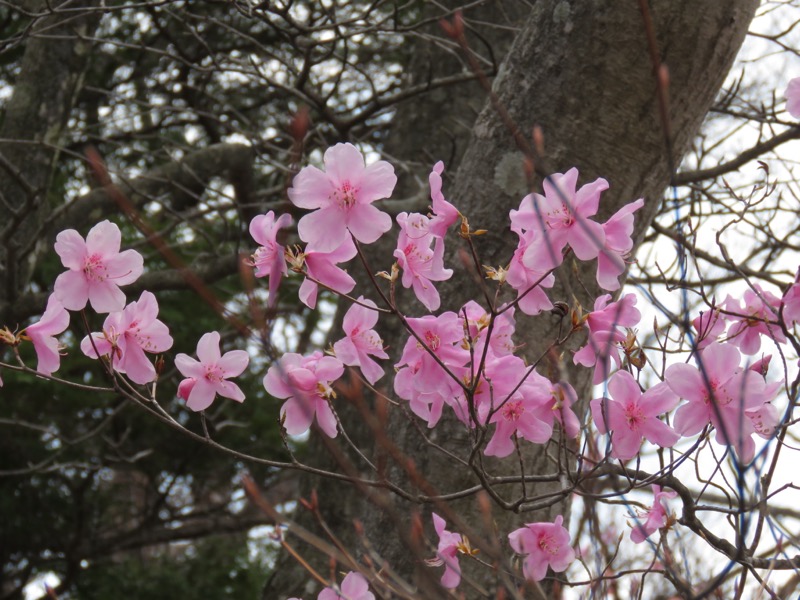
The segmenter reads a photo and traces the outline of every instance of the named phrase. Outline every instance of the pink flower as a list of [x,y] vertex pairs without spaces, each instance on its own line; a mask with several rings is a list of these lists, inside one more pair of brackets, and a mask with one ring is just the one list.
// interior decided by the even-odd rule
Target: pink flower
[[740,349],[743,354],[752,355],[758,352],[761,346],[761,338],[762,334],[778,343],[786,343],[786,338],[776,322],[781,300],[773,294],[761,288],[758,284],[754,284],[752,289],[746,290],[743,295],[744,307],[736,300],[729,295],[725,302],[725,308],[733,314],[727,317],[732,323],[727,333],[728,341]]
[[678,404],[679,399],[666,384],[660,383],[652,387],[642,394],[638,384],[631,374],[626,371],[619,371],[611,377],[608,387],[612,399],[603,398],[594,400],[590,403],[593,418],[601,434],[612,432],[612,445],[611,456],[624,461],[631,459],[638,453],[643,439],[662,447],[672,447],[681,436],[656,417],[670,411]]
[[337,422],[328,402],[336,396],[330,384],[342,376],[344,369],[342,362],[336,358],[323,355],[321,351],[316,351],[307,358],[295,353],[285,353],[278,363],[271,366],[263,381],[265,389],[274,397],[287,400],[281,408],[281,418],[286,431],[291,435],[297,435],[307,432],[316,416],[317,424],[324,433],[332,438],[337,436]]
[[60,367],[59,344],[55,336],[65,331],[69,324],[69,314],[53,294],[49,297],[46,309],[40,321],[27,327],[25,333],[32,342],[38,358],[37,372],[49,376]]
[[598,256],[598,263],[596,279],[599,285],[604,289],[611,291],[617,290],[620,286],[618,278],[626,269],[625,259],[634,246],[631,237],[633,231],[634,221],[633,213],[644,205],[644,200],[641,198],[624,206],[618,211],[602,226],[605,236],[605,243]]
[[256,250],[248,264],[256,268],[255,277],[269,277],[269,303],[272,307],[277,302],[277,291],[282,276],[288,272],[284,255],[284,247],[278,244],[276,240],[279,230],[290,226],[292,222],[291,215],[283,214],[276,220],[273,211],[269,211],[266,215],[258,215],[253,218],[249,226],[250,233],[254,240],[261,245]]
[[[429,221],[426,216],[416,213],[411,214],[401,213],[396,217],[401,230],[394,255],[402,272],[402,283],[405,288],[413,287],[416,297],[432,312],[440,307],[440,296],[431,281],[443,281],[452,277],[452,270],[444,268],[443,262],[444,244],[442,239],[428,232]],[[434,246],[432,251],[430,245]]]
[[673,491],[667,492],[662,492],[660,486],[653,484],[652,488],[654,496],[654,500],[651,509],[638,517],[631,531],[630,537],[633,542],[638,544],[642,542],[653,533],[657,530],[661,529],[667,525],[666,507],[664,503],[666,499],[671,499],[677,497],[677,492]]
[[444,165],[442,161],[438,161],[434,166],[429,176],[430,194],[432,202],[431,209],[434,215],[430,222],[429,229],[430,233],[435,236],[443,238],[450,226],[458,220],[459,214],[458,210],[451,204],[447,201],[442,193],[442,181],[441,174],[444,169]]
[[[506,276],[506,280],[510,286],[518,292],[518,307],[526,314],[533,316],[542,311],[552,309],[553,305],[543,288],[550,288],[554,285],[555,277],[537,261],[527,262],[524,259],[528,251],[529,246],[535,245],[533,241],[536,235],[535,231],[515,231],[519,237],[518,244],[510,263]],[[538,248],[543,248],[543,244],[538,244]]]
[[540,231],[543,235],[544,250],[535,244],[528,247],[523,262],[530,268],[540,268],[546,270],[561,264],[563,250],[568,244],[579,260],[590,260],[596,258],[605,244],[605,234],[601,225],[589,218],[597,213],[601,193],[609,188],[606,180],[600,178],[576,191],[578,172],[577,168],[572,168],[566,174],[556,173],[546,178],[543,184],[545,195],[531,194],[525,198],[530,198],[512,218],[519,221],[518,226],[528,230]]
[[553,523],[530,523],[512,532],[508,536],[510,545],[516,553],[524,556],[523,573],[525,578],[534,581],[541,581],[546,575],[548,566],[555,572],[563,572],[575,558],[575,551],[570,545],[570,534],[562,525],[563,521],[562,515],[558,515]]
[[785,96],[787,101],[786,105],[786,109],[793,118],[800,118],[800,78],[795,78],[790,81],[785,91]]
[[355,257],[357,250],[351,238],[347,237],[339,247],[330,252],[323,252],[306,249],[301,256],[308,276],[300,286],[299,297],[304,304],[313,309],[316,305],[318,290],[318,282],[339,293],[348,294],[355,286],[355,280],[344,270],[336,266],[339,263],[348,261]]
[[106,220],[92,227],[85,240],[73,229],[63,231],[56,237],[55,250],[60,257],[63,265],[70,270],[59,275],[55,283],[54,295],[67,310],[82,310],[89,301],[97,313],[104,313],[122,310],[125,304],[125,296],[118,287],[134,282],[143,272],[143,257],[134,250],[127,250],[120,253],[121,233],[118,226]]
[[426,563],[432,566],[445,566],[445,571],[441,579],[441,586],[448,589],[454,589],[460,584],[461,576],[461,571],[458,559],[459,550],[462,545],[462,536],[456,533],[450,532],[445,529],[445,520],[435,513],[431,513],[435,530],[439,538],[437,550],[437,557],[433,560],[427,560]]
[[362,304],[355,304],[349,308],[343,319],[343,330],[346,337],[334,343],[334,351],[336,355],[345,365],[358,366],[371,385],[384,375],[384,370],[369,355],[385,359],[390,358],[383,348],[383,343],[377,332],[373,329],[377,322],[379,314],[373,301],[359,297],[358,301]]
[[197,345],[198,361],[181,352],[175,359],[175,365],[186,378],[179,386],[179,396],[185,399],[189,408],[194,411],[206,410],[212,403],[217,394],[241,403],[246,398],[238,386],[226,379],[242,374],[249,362],[249,356],[245,350],[233,350],[221,355],[220,348],[220,333],[213,331],[202,336]]
[[739,366],[741,356],[737,348],[730,344],[715,343],[707,346],[697,358],[700,368],[687,364],[675,364],[668,367],[665,373],[665,381],[674,392],[688,401],[675,412],[674,429],[683,436],[696,435],[710,422],[716,429],[716,439],[718,443],[732,446],[741,461],[746,463],[753,459],[755,447],[751,435],[756,431],[751,419],[747,417],[747,412],[756,411],[772,398],[767,396],[770,390],[761,375],[749,369],[744,370]]
[[357,572],[349,572],[343,580],[341,586],[332,586],[324,589],[318,596],[318,600],[375,600],[375,596],[370,592],[368,582],[364,576]]
[[131,380],[138,384],[145,384],[155,380],[157,376],[154,366],[146,357],[144,353],[161,353],[172,347],[173,341],[166,325],[156,318],[158,311],[157,300],[151,292],[146,291],[141,294],[139,301],[128,304],[122,312],[111,313],[106,319],[101,333],[94,333],[84,338],[81,343],[81,349],[86,356],[94,358],[111,355],[113,368],[121,373],[127,373]]
[[308,209],[319,209],[301,218],[298,224],[299,237],[308,244],[309,249],[321,252],[330,252],[342,245],[350,232],[355,239],[363,243],[372,243],[391,228],[391,218],[372,205],[375,200],[390,197],[396,183],[396,178],[393,167],[385,161],[379,161],[366,167],[361,153],[351,144],[337,144],[324,153],[325,172],[313,166],[307,166],[298,173],[288,194],[291,201],[298,207]]
[[589,367],[595,366],[593,384],[599,384],[610,375],[612,360],[618,368],[621,362],[618,344],[626,339],[623,327],[628,328],[632,327],[638,323],[641,317],[640,312],[635,307],[637,297],[633,294],[628,294],[616,302],[610,302],[611,296],[607,294],[600,297],[595,301],[594,311],[588,314],[584,319],[589,330],[588,343],[574,354],[573,359],[574,363]]

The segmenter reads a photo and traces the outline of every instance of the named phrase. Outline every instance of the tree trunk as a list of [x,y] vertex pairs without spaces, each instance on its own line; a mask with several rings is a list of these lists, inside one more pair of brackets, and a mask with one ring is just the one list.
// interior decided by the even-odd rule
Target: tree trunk
[[[5,110],[0,128],[0,189],[2,193],[0,204],[0,322],[7,323],[8,308],[27,286],[35,260],[34,242],[40,238],[40,228],[49,208],[47,195],[68,120],[76,99],[90,55],[91,38],[101,13],[93,9],[100,4],[99,0],[77,2],[27,1],[25,8],[32,12],[52,10],[52,14],[42,18],[32,24],[14,91]],[[62,4],[69,5],[68,10],[58,12]]]
[[[544,0],[533,4],[493,84],[494,93],[523,138],[530,139],[534,126],[542,129],[546,154],[536,159],[539,172],[563,172],[576,165],[581,173],[579,185],[603,176],[611,184],[603,196],[598,220],[602,221],[625,204],[643,196],[646,206],[636,214],[636,238],[640,240],[660,205],[662,194],[727,75],[758,5],[758,0],[652,0],[645,17],[638,2]],[[522,185],[523,157],[496,106],[488,102],[479,116],[452,186],[445,188],[445,196],[467,215],[472,226],[489,232],[476,240],[483,265],[506,266],[517,242],[508,232],[508,210],[517,207],[526,190]],[[432,506],[421,507],[400,500],[394,494],[317,481],[327,521],[346,539],[354,518],[361,521],[373,551],[401,573],[410,574],[421,561],[400,540],[409,533],[409,514],[418,510],[428,528]],[[423,442],[415,425],[400,410],[392,409],[385,429],[389,438],[441,494],[473,487],[478,482],[474,472],[458,467]],[[501,537],[526,522],[552,521],[556,514],[568,515],[570,491],[564,483],[563,468],[553,461],[554,448],[523,443],[526,474],[553,474],[551,482],[536,485],[535,496],[554,494],[555,501],[519,516],[494,508],[491,517]],[[587,309],[600,292],[594,278],[595,261],[574,267],[569,259],[560,271],[549,298],[573,304],[573,296]],[[475,276],[464,271],[455,253],[456,242],[450,241],[448,266],[457,270],[452,280],[438,286],[443,302],[442,310],[455,310],[476,294]],[[538,356],[557,330],[559,319],[551,314],[528,318],[518,316],[517,343],[525,343],[528,357]],[[573,369],[569,356],[562,361],[554,359],[540,371],[551,378],[567,377],[579,394],[578,412],[583,413],[591,396],[590,371]],[[470,439],[462,424],[445,418],[429,433],[432,440],[458,455],[467,456]],[[393,135],[418,139],[434,131],[445,105],[434,110],[405,107],[418,117],[412,126],[397,128]],[[659,117],[658,81],[648,43],[657,45],[658,61],[669,68],[668,130]],[[357,411],[344,412],[344,427],[361,448],[370,448],[371,431]],[[479,530],[485,521],[473,497],[451,505],[464,523]],[[397,325],[381,332],[396,360],[408,336]],[[465,567],[461,567],[491,591],[497,576],[485,568]],[[438,580],[440,572],[417,568],[420,597],[435,587],[426,574]],[[377,270],[387,268],[386,250],[369,254]],[[391,473],[413,488],[402,467]],[[651,19],[656,39],[648,40],[646,20]],[[520,490],[503,488],[503,494],[511,498]],[[485,597],[462,587],[468,597]],[[284,593],[290,589],[278,586],[267,589]],[[418,151],[427,146],[423,141],[414,143]],[[508,551],[505,539],[496,540]],[[541,191],[540,178],[533,189]]]

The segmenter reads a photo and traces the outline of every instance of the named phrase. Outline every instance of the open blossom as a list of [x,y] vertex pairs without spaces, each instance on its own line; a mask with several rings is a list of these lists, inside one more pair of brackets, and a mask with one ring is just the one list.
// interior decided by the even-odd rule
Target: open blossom
[[396,217],[401,230],[394,255],[402,272],[402,283],[405,288],[412,287],[418,299],[432,312],[440,307],[440,296],[432,282],[448,280],[452,275],[452,270],[444,268],[443,260],[444,248],[443,239],[429,232],[429,218],[417,213],[401,213]]
[[455,376],[462,376],[462,368],[470,359],[469,352],[462,345],[464,334],[462,320],[454,313],[449,311],[436,316],[429,316],[408,319],[409,326],[425,344],[424,347],[414,335],[408,338],[399,362],[394,366],[398,370],[394,380],[394,389],[399,397],[409,401],[411,410],[418,416],[427,420],[429,427],[433,427],[440,419],[444,404],[452,402],[454,397],[460,391],[460,386],[441,366],[433,357],[431,353],[437,356]]
[[734,314],[726,316],[731,322],[727,335],[729,342],[740,349],[743,354],[752,355],[758,352],[761,346],[761,335],[764,335],[778,343],[786,343],[786,338],[776,322],[781,299],[768,291],[763,289],[757,284],[753,284],[753,289],[747,289],[743,295],[744,307],[740,302],[729,295],[724,303],[726,310]]
[[278,231],[291,225],[292,219],[290,215],[284,214],[276,219],[273,211],[269,211],[267,214],[254,217],[250,223],[249,230],[252,237],[260,245],[252,256],[249,264],[255,267],[255,277],[269,277],[269,304],[274,305],[277,300],[277,291],[282,276],[288,272],[284,254],[284,247],[276,242]]
[[558,515],[553,523],[544,522],[527,524],[523,527],[512,532],[508,536],[510,545],[516,553],[524,556],[523,569],[524,578],[534,581],[541,581],[546,575],[548,566],[555,572],[563,572],[575,558],[575,551],[570,545],[570,534],[562,525],[563,519],[562,515]]
[[553,309],[553,305],[543,288],[550,288],[554,285],[555,279],[554,275],[540,265],[534,263],[529,267],[523,259],[529,247],[533,242],[536,232],[532,231],[515,231],[519,237],[518,245],[510,262],[506,276],[506,282],[518,292],[518,307],[526,314],[533,316],[542,311]]
[[44,313],[39,321],[27,327],[25,333],[33,344],[38,360],[37,371],[44,375],[50,375],[58,369],[60,364],[59,344],[55,336],[65,331],[69,324],[69,314],[53,294],[51,295]]
[[200,411],[209,407],[217,394],[241,403],[245,398],[244,394],[238,386],[227,379],[241,375],[249,363],[249,356],[245,350],[233,350],[222,355],[220,349],[220,334],[215,331],[203,335],[197,344],[197,355],[200,360],[196,360],[183,353],[178,354],[175,359],[176,368],[188,379],[183,380],[179,387],[179,395],[187,401],[187,406],[194,411]]
[[358,304],[353,304],[344,316],[343,323],[343,330],[346,337],[334,343],[334,351],[337,358],[347,365],[359,367],[369,383],[373,384],[384,375],[384,370],[369,355],[385,359],[390,358],[383,348],[383,343],[377,332],[373,329],[377,322],[379,314],[373,301],[359,297]]
[[514,216],[522,228],[541,232],[543,244],[530,244],[522,261],[530,268],[542,268],[546,270],[561,264],[563,250],[568,244],[580,261],[595,259],[605,244],[605,234],[602,226],[589,218],[597,213],[601,193],[609,187],[605,179],[598,179],[577,189],[578,169],[572,168],[566,174],[556,173],[546,178],[543,184],[544,196],[535,193],[528,196]]
[[672,447],[681,436],[665,423],[658,419],[658,415],[671,411],[678,404],[679,399],[666,384],[660,383],[650,388],[643,394],[633,376],[626,371],[619,371],[610,378],[608,388],[611,398],[594,399],[590,404],[593,418],[601,435],[611,431],[611,456],[624,461],[631,459],[638,453],[643,439],[662,447]]
[[595,366],[593,384],[599,384],[609,376],[611,369],[611,360],[618,368],[621,363],[619,348],[619,344],[627,339],[623,328],[629,328],[637,325],[642,315],[635,306],[637,297],[633,294],[628,294],[616,302],[611,302],[611,296],[607,294],[599,297],[595,302],[594,310],[586,316],[585,323],[589,331],[587,344],[576,352],[573,357],[574,363],[589,367]]
[[318,596],[317,600],[375,600],[375,596],[369,590],[369,585],[367,579],[359,573],[350,571],[344,578],[340,586],[333,586],[325,588]]
[[263,381],[265,389],[274,397],[286,400],[281,409],[281,419],[288,434],[295,435],[306,433],[315,419],[321,430],[332,439],[337,435],[337,422],[328,401],[335,397],[331,384],[342,376],[344,369],[342,362],[336,358],[324,355],[319,350],[309,356],[304,357],[296,353],[285,353],[280,361],[270,367]]
[[800,118],[800,78],[793,78],[789,83],[785,91],[786,105],[786,109],[793,118]]
[[309,249],[321,252],[332,252],[344,242],[350,232],[355,239],[363,243],[372,243],[391,228],[391,218],[371,204],[375,201],[390,196],[397,181],[393,168],[388,162],[380,161],[365,167],[364,157],[354,145],[340,143],[328,149],[324,155],[325,172],[313,166],[304,167],[294,179],[292,188],[287,191],[290,199],[297,207],[317,210],[301,218],[298,224],[299,237],[307,243]]
[[668,367],[665,373],[665,381],[676,394],[688,401],[675,412],[674,429],[683,436],[691,436],[700,432],[709,422],[716,428],[716,441],[733,447],[741,462],[749,462],[754,456],[755,446],[751,436],[757,431],[748,413],[757,413],[778,389],[773,386],[768,386],[760,374],[752,370],[740,368],[741,356],[738,349],[731,344],[715,342],[706,347],[698,357],[699,368],[689,364],[675,364]]
[[677,492],[673,491],[662,491],[661,486],[653,484],[652,487],[654,498],[651,509],[638,516],[631,531],[630,537],[633,542],[638,544],[642,542],[653,533],[667,525],[667,518],[665,500],[677,497]]
[[634,223],[633,214],[645,204],[641,198],[624,206],[618,211],[602,226],[605,236],[605,243],[598,256],[598,263],[596,279],[598,283],[603,289],[611,291],[617,290],[620,286],[618,278],[625,270],[625,259],[633,247],[632,235]]
[[298,262],[303,261],[307,275],[300,287],[299,294],[300,300],[310,308],[315,309],[319,286],[318,282],[339,293],[348,294],[355,286],[355,280],[344,270],[336,264],[348,261],[355,257],[357,250],[351,238],[347,237],[339,247],[329,252],[324,252],[307,249],[298,256]]
[[71,229],[60,232],[56,237],[55,250],[60,257],[63,265],[70,270],[59,275],[55,282],[54,295],[67,310],[81,310],[89,303],[98,314],[122,310],[125,304],[125,295],[118,287],[134,282],[143,272],[143,257],[133,249],[120,252],[121,233],[117,225],[105,220],[94,226],[84,240],[77,231]]
[[426,563],[432,566],[445,566],[445,571],[440,582],[443,588],[454,589],[460,584],[461,576],[461,571],[458,559],[458,553],[463,546],[462,535],[445,530],[446,521],[434,512],[432,516],[435,530],[439,538],[437,550],[437,557],[433,560],[426,560]]
[[132,381],[138,384],[145,384],[155,380],[157,376],[154,366],[146,357],[145,352],[152,353],[164,352],[172,347],[173,341],[165,324],[156,318],[158,311],[157,300],[151,292],[144,291],[137,302],[132,302],[125,307],[123,311],[111,313],[104,322],[103,331],[84,338],[81,343],[81,349],[86,356],[94,358],[111,355],[113,368],[121,373],[126,373]]

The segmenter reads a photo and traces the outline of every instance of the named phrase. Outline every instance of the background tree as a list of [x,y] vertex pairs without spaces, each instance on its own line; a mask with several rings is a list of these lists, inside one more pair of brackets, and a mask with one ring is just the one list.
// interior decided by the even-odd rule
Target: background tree
[[[466,39],[438,32],[438,19],[452,18],[456,3],[437,9],[416,4],[287,2],[279,3],[3,3],[4,96],[0,156],[3,222],[0,252],[0,317],[11,327],[41,313],[58,266],[50,248],[55,233],[135,209],[149,225],[143,232],[126,225],[126,236],[148,255],[149,272],[129,291],[160,290],[163,316],[180,332],[172,353],[192,348],[202,332],[221,327],[219,311],[253,323],[268,361],[273,344],[301,352],[322,342],[325,316],[292,303],[293,283],[284,286],[280,303],[263,325],[249,312],[237,278],[238,253],[252,248],[244,233],[250,216],[269,209],[288,209],[284,192],[303,157],[338,140],[355,139],[407,162],[402,209],[425,203],[426,190],[415,185],[435,159],[447,158],[453,174],[465,147],[464,161],[447,189],[474,226],[490,230],[479,246],[485,261],[497,265],[513,250],[502,237],[507,212],[542,174],[578,165],[586,181],[602,175],[612,183],[606,215],[638,196],[647,196],[638,234],[660,209],[660,195],[668,183],[710,181],[796,136],[797,128],[771,134],[783,125],[772,107],[740,109],[726,94],[717,110],[760,119],[762,136],[747,154],[711,171],[674,173],[727,73],[757,2],[732,1],[709,3],[657,2],[623,7],[559,2],[470,3],[465,8]],[[125,570],[132,557],[151,569],[169,554],[188,570],[192,553],[218,563],[220,558],[203,550],[220,544],[178,547],[170,543],[228,531],[240,534],[267,517],[254,509],[242,510],[235,480],[245,465],[219,452],[198,452],[198,446],[151,422],[130,400],[62,389],[3,368],[3,475],[5,514],[17,515],[0,529],[3,597],[19,597],[30,578],[49,570],[59,574],[61,592],[102,595],[103,581]],[[277,409],[253,376],[244,406],[221,406],[202,420],[184,418],[182,424],[202,436],[205,425],[217,443],[250,454],[292,461],[278,438]],[[408,571],[410,555],[394,536],[380,535],[387,503],[403,523],[409,507],[380,492],[378,513],[341,488],[323,495],[327,521],[341,521],[346,536],[353,514],[363,517],[374,553]],[[390,415],[392,439],[441,490],[470,488],[475,478],[448,481],[430,446],[424,447],[414,424],[396,411]],[[556,502],[542,502],[543,520],[564,511],[569,494],[546,455],[529,455],[525,470],[549,477]],[[239,539],[234,538],[228,560],[244,566],[219,578],[219,596],[255,589]],[[553,297],[590,306],[593,276],[583,272],[561,276]],[[494,85],[495,98],[472,127],[477,85],[492,75],[512,37],[515,42]],[[72,362],[62,376],[94,386],[106,378],[94,362]],[[775,264],[783,234],[767,229],[754,253],[767,265]],[[118,183],[112,188],[86,165],[85,149],[97,149]],[[201,281],[191,281],[151,244],[161,238]],[[699,199],[725,188],[708,185],[679,198],[696,214],[707,209]],[[248,464],[260,485],[282,492],[274,468]],[[355,416],[346,426],[359,446],[370,436]],[[175,374],[166,370],[158,385],[165,398],[174,396]],[[442,294],[457,307],[465,274]],[[655,233],[687,242],[680,232],[658,224]],[[466,444],[463,433],[451,428],[435,435]],[[225,336],[229,346],[246,344],[232,325]],[[310,129],[289,117],[308,106]],[[559,324],[556,316],[530,339],[542,339]],[[397,330],[382,335],[394,350],[403,346]],[[534,125],[543,133],[544,151],[530,140]],[[554,359],[548,366],[552,375],[571,366]],[[74,342],[86,333],[80,322],[71,329]],[[586,382],[569,373],[576,387],[588,390]],[[53,410],[42,411],[42,398],[52,398]],[[716,265],[737,272],[734,264],[716,259]],[[39,514],[55,515],[32,529]],[[163,408],[180,415],[178,400]],[[469,93],[452,86],[469,81]],[[461,136],[474,132],[467,148]]]

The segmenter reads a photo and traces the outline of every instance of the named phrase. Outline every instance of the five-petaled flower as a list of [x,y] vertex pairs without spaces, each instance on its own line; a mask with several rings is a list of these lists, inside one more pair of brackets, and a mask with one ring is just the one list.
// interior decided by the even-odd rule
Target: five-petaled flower
[[301,239],[308,244],[308,249],[323,252],[333,252],[344,242],[350,232],[355,239],[363,243],[372,243],[391,228],[391,217],[371,204],[375,201],[390,197],[397,180],[393,167],[387,162],[381,160],[366,167],[362,154],[351,144],[338,144],[325,151],[324,158],[325,172],[313,166],[304,167],[294,179],[292,188],[288,190],[289,199],[298,207],[308,209],[319,209],[302,217],[298,224],[298,232]]
[[172,347],[173,341],[165,324],[156,318],[158,311],[157,300],[151,292],[146,291],[141,294],[139,302],[131,302],[120,312],[111,313],[104,322],[103,331],[86,336],[81,343],[81,349],[86,356],[94,358],[111,355],[113,368],[121,373],[126,373],[134,383],[145,384],[155,380],[157,376],[154,366],[146,357],[145,352],[152,353],[164,352]]
[[118,226],[106,220],[92,227],[84,241],[77,231],[71,229],[60,232],[56,237],[55,250],[60,257],[63,265],[70,270],[59,275],[55,282],[54,295],[67,310],[82,310],[89,301],[94,310],[100,314],[122,310],[125,304],[125,295],[118,287],[134,282],[143,272],[143,257],[133,249],[120,252],[121,234]]
[[667,519],[666,508],[664,504],[665,500],[677,497],[677,492],[673,491],[662,491],[661,486],[654,484],[652,488],[654,496],[654,500],[650,510],[638,515],[631,531],[630,537],[633,542],[638,544],[642,542],[653,533],[657,530],[663,528],[667,525]]
[[379,317],[375,303],[371,300],[359,296],[358,303],[350,307],[344,317],[342,328],[346,336],[334,344],[334,351],[337,358],[347,365],[359,367],[369,383],[373,384],[384,375],[384,370],[369,355],[384,359],[390,358],[383,348],[383,341],[374,329]]
[[284,247],[276,242],[278,232],[292,224],[292,217],[286,213],[275,219],[274,211],[269,211],[267,214],[254,217],[249,226],[250,233],[254,240],[260,244],[252,256],[248,264],[255,267],[255,277],[269,277],[269,305],[274,306],[277,300],[277,291],[282,276],[288,272],[284,254]]
[[287,353],[276,363],[271,366],[263,380],[264,388],[274,397],[286,400],[281,409],[281,419],[287,433],[294,435],[305,433],[310,427],[315,418],[320,429],[328,436],[332,438],[337,436],[337,422],[328,401],[336,396],[330,384],[343,375],[344,367],[341,361],[331,356],[324,356],[319,350],[306,357],[294,353]]
[[526,579],[537,581],[544,579],[548,566],[555,572],[563,572],[575,558],[575,551],[570,545],[570,534],[562,525],[563,519],[562,515],[558,515],[553,523],[545,522],[527,524],[523,527],[512,532],[508,535],[509,543],[516,553],[524,556],[523,569],[523,574]]
[[175,359],[175,364],[179,371],[187,378],[182,381],[178,391],[179,395],[187,401],[187,406],[194,411],[200,411],[209,407],[217,394],[241,403],[245,398],[244,394],[238,386],[227,379],[241,375],[249,363],[249,356],[245,350],[233,350],[222,355],[220,351],[220,333],[213,331],[202,336],[197,345],[198,361],[181,352]]
[[679,402],[677,395],[663,382],[651,387],[643,394],[640,389],[639,385],[628,371],[618,371],[611,378],[608,385],[611,398],[594,399],[590,404],[593,418],[600,434],[611,432],[611,456],[624,461],[632,458],[638,453],[643,438],[661,447],[672,447],[681,436],[665,423],[658,419],[658,415],[671,411]]

